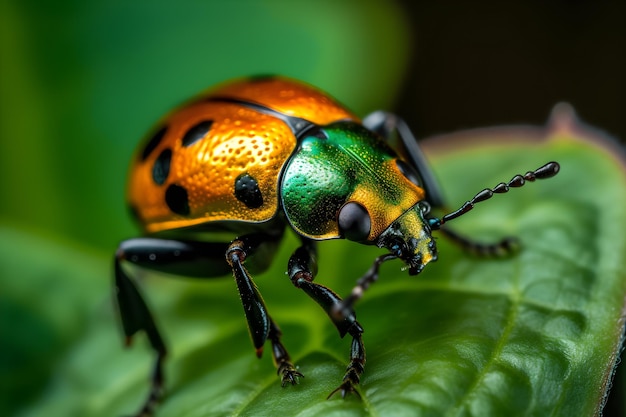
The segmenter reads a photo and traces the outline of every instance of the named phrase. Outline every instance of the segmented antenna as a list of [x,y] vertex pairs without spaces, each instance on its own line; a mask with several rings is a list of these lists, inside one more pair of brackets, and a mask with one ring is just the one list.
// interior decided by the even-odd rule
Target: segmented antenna
[[535,170],[530,171],[523,175],[516,175],[507,183],[501,182],[492,189],[486,188],[475,195],[470,201],[466,201],[459,209],[443,216],[438,224],[434,224],[436,229],[445,223],[451,220],[459,217],[473,209],[476,204],[489,199],[495,194],[500,194],[508,192],[510,188],[515,188],[522,187],[528,181],[533,182],[538,179],[545,179],[553,177],[559,172],[560,166],[557,162],[550,162]]

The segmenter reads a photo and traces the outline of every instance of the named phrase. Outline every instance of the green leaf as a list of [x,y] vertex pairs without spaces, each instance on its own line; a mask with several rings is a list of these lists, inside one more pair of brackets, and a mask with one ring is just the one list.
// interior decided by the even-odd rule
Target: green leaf
[[[596,132],[578,124],[568,112],[557,113],[548,129],[500,128],[441,137],[426,144],[450,203],[455,206],[472,197],[476,191],[553,160],[561,162],[561,171],[555,178],[527,185],[481,204],[454,223],[457,230],[484,241],[512,234],[520,238],[524,249],[516,256],[505,259],[480,259],[469,256],[441,237],[438,241],[440,259],[414,278],[400,271],[400,263],[384,265],[380,279],[356,306],[369,358],[360,389],[362,401],[355,397],[324,399],[341,381],[351,342],[341,339],[320,308],[291,284],[285,274],[286,260],[298,242],[292,235],[284,241],[271,270],[255,278],[274,318],[282,327],[285,342],[304,377],[298,385],[281,388],[268,352],[258,361],[251,347],[235,286],[229,278],[207,282],[149,277],[142,284],[172,351],[166,365],[168,394],[156,415],[163,417],[238,415],[377,416],[595,416],[602,408],[621,342],[625,286],[626,175],[623,156]],[[57,364],[43,396],[19,415],[110,416],[135,411],[146,394],[152,355],[143,336],[137,337],[133,349],[121,348],[121,334],[111,310],[83,303],[90,327]],[[319,281],[345,295],[380,251],[343,241],[321,242]],[[67,274],[58,277],[62,289],[81,282],[70,278],[83,268],[69,252],[57,254],[66,264]],[[109,270],[94,260],[91,275],[98,283],[108,279]],[[28,253],[44,268],[61,261],[37,251]],[[31,244],[2,245],[2,262]],[[33,298],[58,302],[60,294],[35,293]],[[77,301],[75,289],[62,298]],[[45,248],[51,245],[35,241],[34,247]],[[34,314],[41,320],[44,314],[35,307]],[[15,268],[24,261],[24,255],[15,261]]]
[[5,415],[36,398],[54,373],[55,367],[73,343],[83,339],[85,327],[92,321],[90,315],[110,309],[110,305],[105,305],[103,297],[110,292],[109,285],[110,280],[105,277],[109,267],[101,257],[69,242],[55,237],[39,236],[0,222],[0,302],[0,393],[0,414]]

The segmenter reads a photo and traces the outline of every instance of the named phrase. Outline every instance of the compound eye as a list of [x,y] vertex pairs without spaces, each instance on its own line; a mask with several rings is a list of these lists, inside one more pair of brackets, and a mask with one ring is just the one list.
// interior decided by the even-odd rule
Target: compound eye
[[339,212],[338,221],[339,230],[342,236],[348,240],[360,242],[366,240],[370,233],[371,225],[371,219],[366,209],[360,204],[353,202],[349,202],[342,207]]
[[425,216],[429,214],[431,210],[431,206],[427,201],[423,201],[421,202],[420,203],[420,208],[423,216]]
[[401,173],[410,181],[414,184],[423,188],[421,179],[419,175],[414,168],[402,160],[396,158],[396,164]]

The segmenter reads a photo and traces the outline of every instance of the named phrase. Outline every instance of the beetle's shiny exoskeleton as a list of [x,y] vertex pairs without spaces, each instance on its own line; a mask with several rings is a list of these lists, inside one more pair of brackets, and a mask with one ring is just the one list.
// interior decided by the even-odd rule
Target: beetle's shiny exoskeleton
[[[132,162],[127,200],[146,236],[122,241],[115,257],[115,280],[118,304],[127,341],[138,331],[145,331],[157,356],[150,394],[138,415],[151,414],[163,388],[162,362],[167,349],[148,309],[123,265],[130,263],[156,271],[202,278],[217,277],[232,273],[239,290],[254,347],[259,357],[267,339],[283,385],[297,383],[300,375],[280,340],[281,331],[271,318],[246,266],[255,261],[255,252],[272,253],[288,226],[300,236],[301,243],[288,262],[288,278],[323,308],[342,336],[352,336],[349,363],[341,385],[333,392],[354,393],[364,368],[365,351],[361,337],[363,330],[354,313],[353,304],[377,277],[380,264],[391,259],[401,258],[412,275],[419,273],[426,264],[438,258],[432,230],[438,230],[472,252],[497,255],[510,252],[513,241],[509,238],[495,244],[479,244],[448,229],[444,223],[469,211],[477,203],[529,181],[554,176],[560,167],[554,162],[481,192],[457,210],[438,219],[429,213],[431,207],[444,208],[439,187],[406,123],[391,114],[377,111],[362,121],[323,92],[302,83],[279,77],[258,77],[227,83],[189,102],[160,121]],[[342,238],[387,249],[357,283],[351,294],[343,300],[328,288],[314,282],[316,270],[315,249],[317,241]],[[206,240],[214,232],[216,236],[231,233],[231,242]],[[256,263],[257,271],[266,268],[271,260],[266,255]]]

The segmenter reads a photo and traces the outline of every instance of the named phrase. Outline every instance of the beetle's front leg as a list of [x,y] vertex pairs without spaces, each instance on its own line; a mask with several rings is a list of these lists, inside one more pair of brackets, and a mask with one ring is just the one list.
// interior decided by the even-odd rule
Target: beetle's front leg
[[254,253],[260,246],[271,238],[266,235],[247,235],[234,240],[229,246],[226,252],[226,259],[232,270],[239,292],[248,324],[248,328],[258,357],[261,357],[265,341],[269,339],[272,345],[272,356],[283,386],[290,382],[293,386],[298,383],[298,378],[303,376],[291,362],[289,354],[280,340],[282,334],[279,328],[269,315],[263,299],[244,264],[246,258]]
[[352,308],[344,308],[341,298],[327,287],[313,282],[317,269],[315,254],[315,243],[310,240],[304,240],[303,245],[298,248],[290,258],[288,266],[288,273],[292,282],[296,287],[301,289],[323,308],[339,332],[342,338],[347,334],[352,335],[352,342],[350,354],[350,360],[343,378],[343,383],[329,394],[328,398],[340,391],[343,398],[348,393],[354,393],[359,396],[356,387],[359,383],[363,372],[366,359],[365,349],[362,339],[363,328],[356,320],[356,314]]

